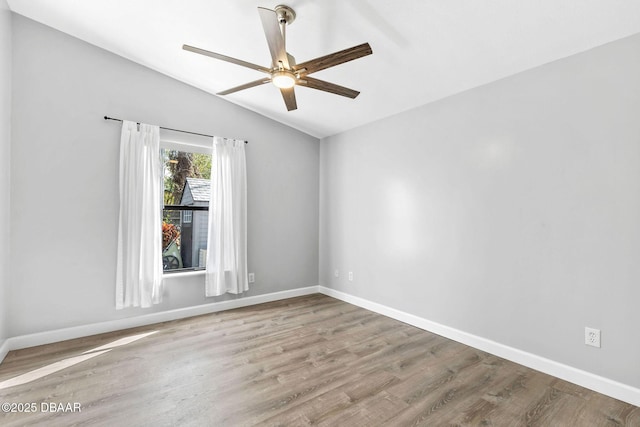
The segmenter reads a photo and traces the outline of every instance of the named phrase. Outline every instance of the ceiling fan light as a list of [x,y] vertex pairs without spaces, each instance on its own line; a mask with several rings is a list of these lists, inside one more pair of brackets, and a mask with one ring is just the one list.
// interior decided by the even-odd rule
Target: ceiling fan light
[[273,84],[277,87],[281,89],[285,89],[292,88],[294,85],[295,87],[296,79],[292,72],[285,71],[277,71],[272,74],[271,80]]

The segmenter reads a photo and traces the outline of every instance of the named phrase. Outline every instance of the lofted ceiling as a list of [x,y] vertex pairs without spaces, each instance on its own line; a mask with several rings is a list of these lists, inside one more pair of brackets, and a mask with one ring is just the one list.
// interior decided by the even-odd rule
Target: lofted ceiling
[[259,72],[182,50],[184,43],[268,67],[271,59],[257,10],[258,6],[273,9],[280,1],[296,10],[296,20],[287,29],[287,49],[298,63],[367,42],[371,45],[374,54],[316,73],[314,77],[361,91],[355,100],[302,87],[296,87],[298,109],[288,113],[277,88],[269,84],[226,95],[224,99],[320,138],[341,132],[508,76],[640,32],[640,0],[420,0],[402,1],[380,0],[280,0],[266,1],[244,0],[90,0],[7,0],[12,11],[54,28],[211,93],[215,93],[263,77]]

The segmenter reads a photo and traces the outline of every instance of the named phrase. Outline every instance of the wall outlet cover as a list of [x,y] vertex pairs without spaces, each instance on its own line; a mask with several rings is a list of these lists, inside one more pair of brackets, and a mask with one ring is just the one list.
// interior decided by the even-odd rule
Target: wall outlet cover
[[599,348],[601,347],[601,331],[598,329],[593,328],[585,327],[585,344],[591,346]]

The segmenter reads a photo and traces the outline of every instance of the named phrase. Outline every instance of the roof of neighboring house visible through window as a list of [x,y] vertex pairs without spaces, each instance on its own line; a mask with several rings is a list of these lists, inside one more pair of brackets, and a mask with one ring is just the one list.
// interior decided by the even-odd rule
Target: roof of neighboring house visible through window
[[[187,205],[203,203],[209,203],[211,192],[210,180],[198,178],[186,178],[185,188],[179,205]],[[192,200],[188,200],[189,196],[185,197],[188,193],[191,195]]]

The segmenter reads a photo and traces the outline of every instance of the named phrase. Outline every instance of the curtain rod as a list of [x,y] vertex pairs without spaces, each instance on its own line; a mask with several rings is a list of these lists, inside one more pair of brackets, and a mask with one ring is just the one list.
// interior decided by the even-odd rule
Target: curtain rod
[[[201,136],[214,138],[212,137],[214,136],[205,134],[182,130],[170,128],[159,126],[160,129],[168,130],[173,131],[184,133]],[[123,121],[122,119],[114,118],[105,115],[103,120],[110,120],[122,122]],[[246,145],[247,143],[248,145],[248,141],[244,141]],[[139,121],[137,124],[140,125]]]

